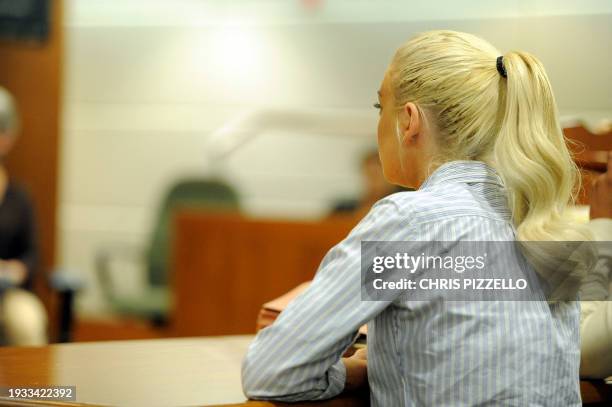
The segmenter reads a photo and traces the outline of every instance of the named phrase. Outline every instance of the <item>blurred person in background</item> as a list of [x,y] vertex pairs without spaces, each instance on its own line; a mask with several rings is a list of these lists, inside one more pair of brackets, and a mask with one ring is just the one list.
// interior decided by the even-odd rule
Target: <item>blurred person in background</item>
[[398,192],[406,190],[405,189],[389,183],[385,178],[379,156],[378,150],[374,148],[366,152],[363,156],[360,162],[360,167],[364,188],[364,193],[360,198],[339,200],[333,206],[331,215],[352,215],[358,218],[365,216],[372,206],[379,200],[393,193]]
[[17,139],[19,131],[19,116],[13,96],[5,89],[0,86],[0,344],[15,346],[34,346],[47,344],[47,336],[46,332],[47,320],[45,309],[41,302],[32,292],[34,276],[38,260],[38,250],[33,206],[26,191],[10,178],[5,165],[5,159]]

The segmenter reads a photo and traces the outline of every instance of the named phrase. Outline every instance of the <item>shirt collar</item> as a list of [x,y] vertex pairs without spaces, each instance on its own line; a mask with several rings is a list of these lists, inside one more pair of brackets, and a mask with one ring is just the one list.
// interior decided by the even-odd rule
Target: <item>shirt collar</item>
[[425,189],[437,184],[449,182],[462,183],[489,183],[497,185],[503,188],[504,186],[502,179],[492,167],[481,161],[456,160],[448,162],[443,164],[434,171],[425,181],[418,190]]

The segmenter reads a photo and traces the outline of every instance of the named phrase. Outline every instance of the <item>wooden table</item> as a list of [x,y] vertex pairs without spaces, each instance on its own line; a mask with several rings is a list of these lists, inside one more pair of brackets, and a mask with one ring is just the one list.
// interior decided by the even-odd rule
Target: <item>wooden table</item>
[[[76,386],[76,403],[55,403],[61,405],[172,406],[236,404],[243,406],[246,400],[241,389],[240,366],[248,345],[252,339],[251,335],[214,337],[120,341],[65,344],[26,348],[0,348],[0,387],[53,385]],[[343,397],[323,403],[306,403],[301,405],[334,406],[366,406],[369,398],[365,397]],[[281,406],[285,403],[248,402],[249,407],[268,406]],[[0,405],[15,405],[15,400],[0,397]],[[41,405],[33,402],[24,402],[20,405]]]
[[76,385],[77,402],[90,404],[155,406],[196,405],[237,403],[245,401],[240,382],[240,363],[253,336],[232,336],[224,337],[124,341],[53,345],[39,348],[0,348],[0,386],[45,385]]
[[[258,407],[298,406],[325,407],[365,407],[369,405],[369,394],[346,394],[327,401],[288,404],[252,401],[246,402],[240,384],[240,365],[252,335],[236,336],[98,342],[66,344],[27,348],[0,348],[0,387],[19,386],[76,386],[76,403],[54,403],[61,406],[91,405],[154,406],[216,405]],[[601,381],[582,381],[581,386],[583,402],[588,405],[609,405],[612,386],[606,385]],[[18,402],[13,399],[0,397],[0,405],[40,406],[46,404],[28,401]]]

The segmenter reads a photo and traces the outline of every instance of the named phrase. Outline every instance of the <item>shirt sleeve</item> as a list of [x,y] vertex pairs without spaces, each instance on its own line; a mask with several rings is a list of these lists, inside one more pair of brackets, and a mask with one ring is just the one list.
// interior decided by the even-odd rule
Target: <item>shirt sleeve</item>
[[342,355],[357,337],[359,327],[383,311],[392,301],[361,301],[361,241],[406,240],[408,218],[392,200],[385,198],[374,205],[370,211],[345,239],[329,251],[324,258],[309,288],[288,305],[273,324],[258,333],[248,350],[242,365],[242,381],[244,394],[250,398],[291,402],[309,400],[319,400],[334,397],[343,391],[346,377],[345,367],[341,360]]

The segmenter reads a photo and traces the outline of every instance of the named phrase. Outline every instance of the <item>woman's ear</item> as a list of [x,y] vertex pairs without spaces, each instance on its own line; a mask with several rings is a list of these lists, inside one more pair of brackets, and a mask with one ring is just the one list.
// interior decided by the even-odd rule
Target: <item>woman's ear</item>
[[421,121],[420,112],[416,105],[411,102],[407,102],[400,113],[399,117],[401,137],[401,141],[404,146],[413,146],[418,141],[421,130]]

